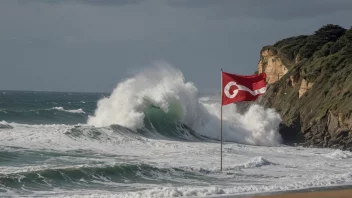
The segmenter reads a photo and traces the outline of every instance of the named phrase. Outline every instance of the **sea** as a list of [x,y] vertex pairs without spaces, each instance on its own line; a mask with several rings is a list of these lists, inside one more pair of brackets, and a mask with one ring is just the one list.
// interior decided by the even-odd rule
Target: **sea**
[[0,91],[0,197],[138,197],[142,198],[153,197],[202,197],[239,196],[263,193],[273,193],[297,190],[352,185],[352,152],[325,148],[311,148],[284,145],[278,129],[282,119],[275,109],[268,109],[254,103],[243,111],[237,104],[223,106],[222,122],[223,140],[222,159],[223,157],[222,171],[220,160],[220,95],[216,93],[201,93],[193,82],[187,81],[181,71],[171,67],[149,68],[118,82],[115,89],[108,93],[44,92],[34,91]]

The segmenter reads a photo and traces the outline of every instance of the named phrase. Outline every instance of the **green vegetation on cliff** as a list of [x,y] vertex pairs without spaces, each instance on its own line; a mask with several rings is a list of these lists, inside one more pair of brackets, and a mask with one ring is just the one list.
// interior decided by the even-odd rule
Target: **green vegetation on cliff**
[[260,101],[268,107],[274,107],[281,115],[283,119],[283,127],[280,132],[287,140],[304,143],[307,145],[312,145],[328,147],[338,147],[344,149],[348,148],[352,149],[352,28],[347,30],[337,25],[328,24],[317,30],[313,35],[303,36],[297,36],[279,41],[273,45],[264,47],[262,51],[265,49],[269,49],[280,58],[287,68],[288,72],[276,82],[270,85],[268,91]]

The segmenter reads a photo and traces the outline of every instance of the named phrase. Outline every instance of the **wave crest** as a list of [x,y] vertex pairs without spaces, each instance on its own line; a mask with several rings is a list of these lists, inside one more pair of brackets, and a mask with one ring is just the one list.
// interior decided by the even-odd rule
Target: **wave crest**
[[[100,127],[115,124],[121,125],[134,130],[146,128],[156,128],[159,133],[171,129],[165,125],[183,124],[200,135],[215,139],[219,139],[220,111],[220,105],[218,101],[210,100],[200,101],[198,98],[198,91],[195,85],[190,82],[186,82],[181,71],[174,68],[167,64],[158,64],[153,67],[142,72],[118,84],[110,96],[102,99],[98,103],[94,116],[89,116],[88,120],[88,124]],[[223,131],[225,141],[232,141],[247,144],[271,146],[280,144],[281,140],[281,136],[278,132],[278,127],[281,121],[280,115],[272,109],[266,109],[258,105],[252,105],[246,113],[240,115],[235,104],[224,107],[223,116]]]
[[10,124],[5,121],[0,121],[0,129],[12,129],[13,128]]
[[62,107],[54,107],[46,110],[54,110],[67,112],[72,113],[85,114],[85,110],[84,112],[82,108],[77,109],[67,110]]

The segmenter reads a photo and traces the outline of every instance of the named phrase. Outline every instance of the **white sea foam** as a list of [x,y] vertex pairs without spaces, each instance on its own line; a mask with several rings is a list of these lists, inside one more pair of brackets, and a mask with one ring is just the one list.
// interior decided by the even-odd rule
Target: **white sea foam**
[[[134,130],[143,127],[144,109],[150,104],[160,107],[165,112],[176,106],[179,121],[187,125],[200,134],[212,138],[219,138],[220,112],[220,105],[217,103],[209,103],[209,100],[205,101],[199,101],[197,97],[198,91],[194,84],[190,82],[186,82],[182,73],[176,69],[167,64],[163,63],[142,72],[131,78],[119,83],[110,96],[100,100],[94,116],[89,117],[88,124],[96,126],[107,126],[113,124],[118,124]],[[243,115],[237,112],[236,105],[232,105],[224,106],[223,117],[224,140],[228,141],[232,141],[246,144],[272,146],[277,145],[281,142],[281,137],[278,131],[278,127],[281,120],[280,115],[272,109],[265,109],[258,105],[254,105]]]
[[343,159],[352,158],[352,152],[339,150],[336,150],[332,152],[324,155],[326,157],[334,159]]
[[[153,183],[142,185],[138,182],[117,183],[110,181],[101,183],[101,188],[115,185],[117,189],[122,185],[136,189],[135,192],[123,192],[119,193],[104,190],[100,191],[75,189],[66,190],[59,188],[47,193],[44,197],[60,196],[75,197],[158,197],[181,196],[208,196],[222,194],[226,195],[290,190],[315,187],[352,184],[352,176],[350,171],[352,167],[352,158],[346,158],[339,160],[324,157],[341,151],[329,149],[282,147],[268,147],[245,145],[230,143],[224,143],[223,172],[219,171],[219,144],[212,142],[171,141],[129,136],[128,133],[114,131],[110,128],[94,128],[84,125],[77,127],[65,125],[31,125],[1,122],[1,124],[11,125],[13,129],[0,129],[0,143],[2,152],[15,152],[19,153],[34,152],[61,152],[63,156],[52,155],[49,159],[41,161],[30,161],[28,165],[24,160],[20,165],[13,164],[9,167],[5,165],[0,166],[0,174],[6,174],[55,169],[62,167],[77,167],[81,166],[96,167],[110,165],[121,162],[130,164],[141,163],[163,170],[169,170],[173,176],[166,172],[151,171],[153,178],[183,183],[183,186],[171,187],[166,184]],[[82,133],[70,135],[66,132],[76,128]],[[91,130],[102,133],[97,136],[90,136]],[[34,195],[46,192],[43,191],[33,191]],[[183,176],[191,173],[195,178]],[[75,151],[80,151],[80,155],[74,155]],[[82,156],[82,152],[90,153]],[[3,195],[8,196],[10,192]]]
[[238,165],[234,167],[236,168],[256,168],[269,165],[275,165],[275,163],[271,162],[260,156],[261,157],[256,157],[241,165]]
[[229,195],[244,194],[253,193],[270,192],[281,191],[294,190],[308,188],[318,187],[322,185],[332,185],[342,183],[347,181],[352,182],[352,173],[346,173],[332,176],[326,175],[305,180],[305,181],[289,183],[277,183],[265,185],[250,185],[230,187],[226,188],[226,187],[215,186],[209,187],[161,187],[143,191],[126,193],[116,194],[115,193],[115,197],[119,197],[128,198],[132,197],[149,198],[172,197],[179,197],[202,196],[200,197],[215,195]]
[[48,110],[54,110],[63,111],[71,113],[85,114],[84,110],[80,108],[79,109],[75,109],[69,110],[65,109],[62,107],[54,107]]
[[13,128],[9,123],[3,120],[4,121],[0,121],[0,129],[9,129]]
[[68,198],[81,197],[90,198],[94,197],[105,198],[154,198],[181,197],[207,197],[227,195],[241,195],[258,193],[273,192],[313,188],[319,187],[322,185],[334,186],[347,181],[352,181],[352,173],[344,173],[346,174],[332,175],[334,176],[324,175],[308,179],[303,181],[290,183],[286,182],[257,185],[239,185],[231,187],[212,186],[208,187],[200,187],[196,186],[192,187],[157,187],[145,190],[133,192],[128,192],[120,193],[95,190],[97,191],[90,190],[69,192],[62,191],[56,192],[42,192],[38,195],[46,195],[50,194],[50,197],[63,197]]

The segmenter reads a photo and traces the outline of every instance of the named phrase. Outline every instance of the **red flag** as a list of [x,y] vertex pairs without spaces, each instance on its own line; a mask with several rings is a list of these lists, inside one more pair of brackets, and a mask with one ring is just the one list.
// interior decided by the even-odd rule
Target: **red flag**
[[231,103],[243,101],[251,101],[255,100],[266,91],[266,73],[257,74],[259,75],[243,76],[222,72],[222,105],[226,105]]

